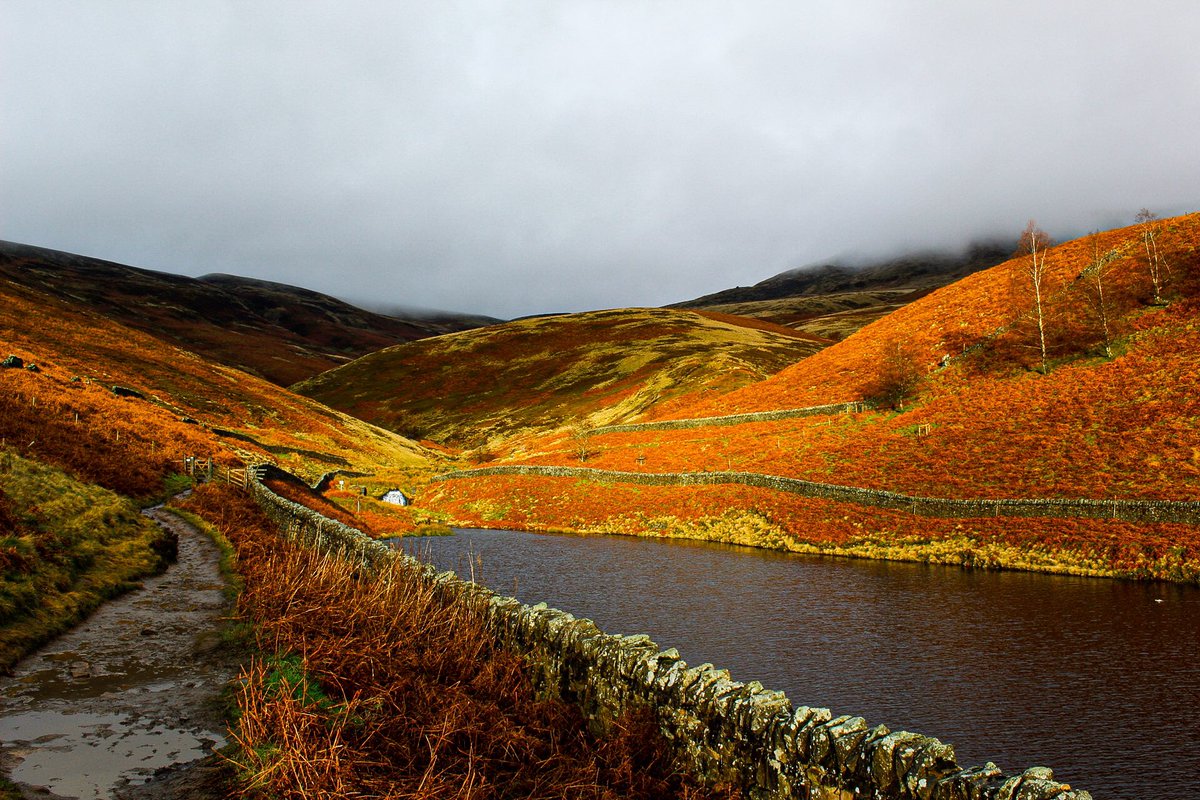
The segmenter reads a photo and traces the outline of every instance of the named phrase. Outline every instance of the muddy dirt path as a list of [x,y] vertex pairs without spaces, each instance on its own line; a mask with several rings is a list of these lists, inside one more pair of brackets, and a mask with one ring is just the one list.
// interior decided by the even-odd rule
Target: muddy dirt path
[[13,677],[0,680],[0,765],[28,798],[79,798],[86,800],[113,798],[218,797],[214,747],[225,743],[218,695],[235,674],[236,666],[221,646],[218,630],[229,609],[218,567],[220,553],[214,543],[191,525],[159,507],[143,512],[178,535],[178,560],[164,574],[144,581],[144,588],[107,603],[79,627],[18,663]]

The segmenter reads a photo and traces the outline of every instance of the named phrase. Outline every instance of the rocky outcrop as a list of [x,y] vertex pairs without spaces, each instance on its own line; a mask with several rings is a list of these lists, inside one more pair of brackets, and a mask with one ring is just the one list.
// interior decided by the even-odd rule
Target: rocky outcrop
[[138,399],[145,399],[145,394],[137,389],[120,385],[113,385],[111,388],[112,393],[117,396]]

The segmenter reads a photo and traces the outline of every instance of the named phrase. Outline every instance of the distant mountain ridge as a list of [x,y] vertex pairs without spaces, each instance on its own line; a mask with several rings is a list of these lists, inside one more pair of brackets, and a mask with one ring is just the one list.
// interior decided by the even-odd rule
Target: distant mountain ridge
[[489,318],[436,312],[403,318],[371,312],[319,292],[264,280],[221,274],[192,278],[19,243],[0,241],[0,276],[32,293],[41,293],[82,304],[119,322],[163,337],[181,347],[264,377],[279,385],[288,385],[367,353],[395,344],[489,324]]
[[668,306],[681,309],[703,309],[767,320],[834,341],[842,339],[862,327],[931,291],[1003,262],[1013,254],[1014,242],[978,241],[961,252],[927,250],[856,264],[834,261],[809,265],[785,271],[749,287],[736,287]]
[[927,289],[947,285],[974,272],[994,266],[1010,258],[1014,250],[1013,242],[981,241],[972,244],[962,253],[919,251],[881,260],[868,261],[859,266],[836,261],[818,263],[787,270],[749,287],[735,287],[669,306],[675,308],[703,308],[726,304],[779,299],[789,297],[823,295],[886,289]]

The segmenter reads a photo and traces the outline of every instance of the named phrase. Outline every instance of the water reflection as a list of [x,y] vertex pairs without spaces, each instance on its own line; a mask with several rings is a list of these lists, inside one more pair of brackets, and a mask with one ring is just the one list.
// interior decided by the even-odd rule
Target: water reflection
[[954,744],[963,766],[991,760],[1010,770],[1033,765],[1051,765],[1060,779],[1090,790],[1098,798],[1200,798],[1200,590],[1190,587],[1015,573],[988,573],[925,565],[806,557],[697,542],[467,530],[453,536],[407,541],[406,550],[424,552],[436,565],[470,576],[469,559],[480,582],[532,604],[540,601],[592,620],[609,633],[648,633],[662,647],[676,646],[690,664],[708,661],[731,670],[735,678],[786,691],[794,703],[827,706],[837,713],[863,714],[870,723],[918,731]]

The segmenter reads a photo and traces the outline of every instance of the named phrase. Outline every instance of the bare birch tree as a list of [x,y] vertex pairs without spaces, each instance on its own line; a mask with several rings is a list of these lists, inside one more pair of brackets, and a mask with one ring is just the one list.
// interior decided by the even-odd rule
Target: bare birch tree
[[585,462],[591,454],[589,446],[589,437],[591,436],[594,426],[587,420],[581,419],[574,422],[570,427],[570,431],[574,444],[574,450],[576,456],[580,462]]
[[1102,338],[1105,357],[1112,358],[1110,318],[1112,309],[1112,292],[1108,290],[1108,275],[1113,263],[1120,257],[1121,253],[1117,247],[1102,253],[1098,231],[1094,231],[1088,235],[1092,253],[1089,265],[1084,269],[1080,276],[1084,281],[1085,294],[1096,317],[1098,330]]
[[1049,235],[1037,226],[1036,221],[1031,219],[1022,233],[1018,245],[1018,252],[1028,256],[1017,261],[1020,284],[1032,297],[1032,313],[1037,332],[1040,361],[1039,371],[1045,375],[1047,371],[1046,315],[1047,284],[1046,277],[1046,254],[1051,242]]
[[1161,292],[1166,279],[1169,275],[1169,269],[1164,258],[1160,254],[1157,243],[1159,220],[1155,213],[1146,208],[1142,208],[1138,213],[1135,218],[1141,230],[1153,292],[1153,304],[1158,305],[1163,303]]

